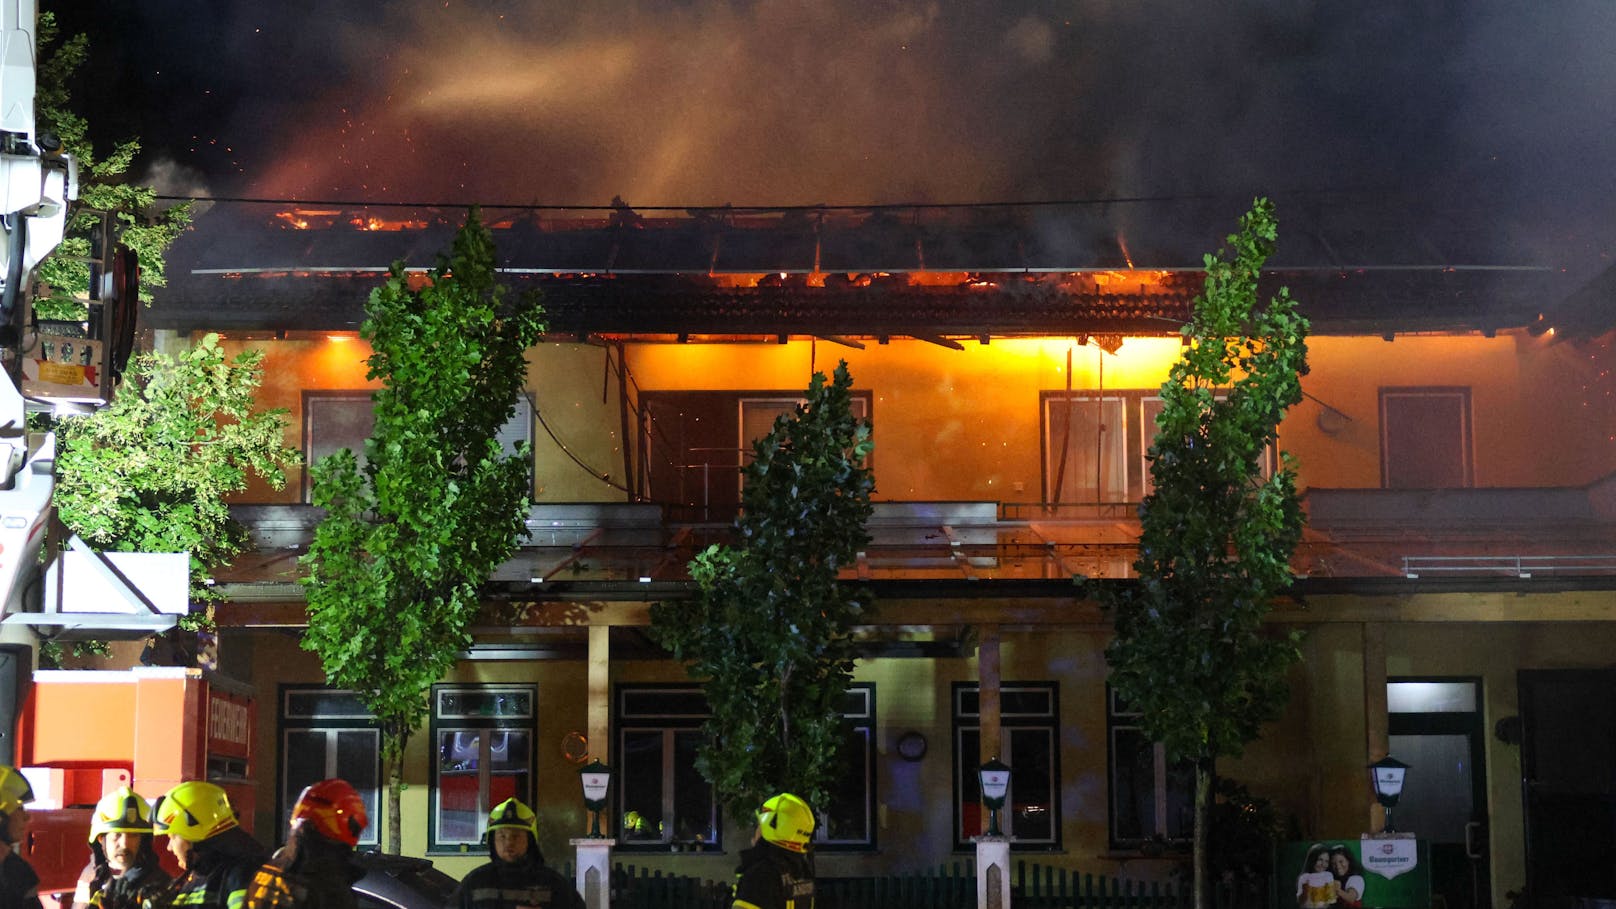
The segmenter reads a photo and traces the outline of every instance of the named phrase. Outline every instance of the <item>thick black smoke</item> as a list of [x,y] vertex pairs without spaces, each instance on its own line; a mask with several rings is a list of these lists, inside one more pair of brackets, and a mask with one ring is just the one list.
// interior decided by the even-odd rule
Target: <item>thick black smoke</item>
[[1612,248],[1616,189],[1616,55],[1608,51],[1616,10],[1608,0],[1567,0],[1549,9],[1495,0],[1183,3],[1178,0],[750,0],[603,0],[599,2],[251,2],[247,0],[95,0],[63,14],[93,35],[98,121],[145,136],[155,152],[205,173],[213,192],[283,197],[602,204],[616,194],[640,205],[844,203],[1278,194],[1285,206],[1353,208],[1360,230],[1383,218],[1414,225],[1439,260],[1538,261],[1590,275]]

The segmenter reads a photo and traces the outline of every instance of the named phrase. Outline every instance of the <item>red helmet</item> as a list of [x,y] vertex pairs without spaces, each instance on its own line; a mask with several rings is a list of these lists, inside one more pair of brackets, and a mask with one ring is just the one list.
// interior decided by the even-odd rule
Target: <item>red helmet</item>
[[301,793],[292,811],[292,827],[307,825],[328,839],[356,847],[361,834],[368,826],[368,816],[363,799],[353,786],[341,779],[327,779],[309,786]]

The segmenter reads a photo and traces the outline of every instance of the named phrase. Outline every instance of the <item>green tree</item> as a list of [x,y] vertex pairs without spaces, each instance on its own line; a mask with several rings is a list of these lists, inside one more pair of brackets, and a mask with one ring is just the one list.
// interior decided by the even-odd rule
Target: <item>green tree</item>
[[58,420],[57,482],[53,499],[60,521],[94,547],[110,551],[191,552],[191,597],[193,604],[211,604],[217,596],[207,582],[209,573],[230,561],[248,545],[245,530],[229,518],[226,498],[245,489],[252,474],[279,489],[285,484],[285,470],[301,457],[284,443],[285,410],[254,411],[255,397],[262,378],[262,351],[245,351],[230,359],[211,333],[179,355],[147,354],[132,361],[128,380],[111,405],[94,413]]
[[1113,613],[1116,634],[1107,651],[1112,686],[1140,714],[1143,727],[1175,761],[1191,760],[1196,768],[1194,853],[1197,906],[1205,899],[1207,810],[1215,759],[1240,754],[1265,723],[1277,717],[1288,699],[1287,670],[1300,657],[1295,634],[1275,634],[1262,627],[1273,597],[1293,582],[1289,563],[1304,521],[1290,458],[1265,481],[1261,461],[1286,410],[1301,400],[1308,326],[1284,287],[1264,305],[1260,302],[1257,280],[1278,239],[1272,204],[1259,198],[1227,241],[1234,252],[1205,256],[1206,282],[1183,334],[1189,345],[1162,387],[1163,407],[1149,455],[1154,491],[1144,499],[1136,584],[1097,587],[1096,592]]
[[84,317],[89,284],[89,267],[84,260],[92,252],[88,232],[98,222],[100,211],[112,214],[117,238],[136,252],[141,268],[141,300],[150,302],[150,289],[166,285],[164,256],[168,247],[191,223],[191,203],[157,209],[155,189],[129,182],[129,171],[142,146],[134,137],[116,143],[107,155],[100,156],[91,142],[87,120],[73,112],[69,88],[74,74],[89,55],[88,38],[82,34],[60,39],[53,13],[43,12],[38,16],[36,114],[39,131],[52,133],[61,140],[63,150],[75,156],[80,168],[80,199],[69,218],[68,235],[54,253],[37,267],[36,277],[47,290],[34,306],[41,319],[77,320]]
[[327,511],[304,558],[309,624],[302,645],[319,655],[330,683],[356,692],[378,718],[388,773],[388,848],[399,851],[400,759],[408,739],[427,714],[429,686],[443,677],[471,642],[469,628],[480,607],[479,588],[493,570],[509,558],[523,535],[530,502],[531,455],[524,445],[515,456],[504,455],[495,434],[512,415],[526,375],[525,352],[543,332],[542,309],[533,295],[511,299],[495,280],[493,239],[473,208],[446,257],[440,257],[424,286],[414,290],[401,262],[395,263],[385,284],[371,293],[361,334],[372,345],[368,375],[384,384],[373,396],[375,421],[362,466],[348,449],[326,457],[313,467],[313,502]]
[[823,373],[814,373],[805,402],[776,422],[771,433],[754,444],[754,458],[745,470],[736,546],[710,546],[689,565],[699,591],[692,601],[653,606],[651,636],[686,664],[691,678],[703,681],[712,714],[695,764],[738,823],[749,823],[766,797],[783,790],[795,792],[816,806],[825,806],[842,738],[839,700],[849,686],[855,653],[850,631],[872,608],[864,593],[838,583],[837,574],[866,544],[873,476],[865,462],[873,447],[868,422],[855,419],[851,405],[851,377],[843,361],[828,384]]

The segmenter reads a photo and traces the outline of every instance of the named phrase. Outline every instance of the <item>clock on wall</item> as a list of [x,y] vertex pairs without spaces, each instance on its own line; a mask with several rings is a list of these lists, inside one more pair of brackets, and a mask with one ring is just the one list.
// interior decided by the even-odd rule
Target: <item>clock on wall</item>
[[927,750],[927,740],[920,732],[911,731],[902,735],[897,741],[897,749],[899,756],[908,761],[918,761],[924,756]]

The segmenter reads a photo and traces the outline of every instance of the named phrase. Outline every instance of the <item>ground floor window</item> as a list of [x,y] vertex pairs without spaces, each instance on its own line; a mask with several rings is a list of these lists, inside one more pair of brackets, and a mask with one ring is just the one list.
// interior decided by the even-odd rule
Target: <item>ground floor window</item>
[[434,749],[429,802],[428,841],[430,851],[467,851],[482,841],[490,808],[513,796],[533,806],[536,687],[532,685],[464,685],[442,684],[433,686],[430,734]]
[[[703,850],[722,847],[721,811],[713,788],[695,768],[696,754],[704,740],[703,725],[710,715],[706,698],[698,687],[623,685],[616,692],[617,753],[618,841],[623,848]],[[828,805],[815,806],[820,822],[814,838],[822,849],[867,848],[874,844],[874,770],[875,686],[861,683],[850,688],[842,700],[844,751]]]
[[1108,686],[1108,744],[1111,847],[1119,849],[1136,849],[1149,842],[1188,843],[1193,834],[1195,777],[1193,763],[1188,761],[1170,763],[1161,744],[1150,739],[1139,724],[1140,714]]
[[[1058,706],[1056,682],[1016,682],[1000,686],[1000,714],[1001,736],[1006,752],[997,757],[1011,768],[1011,780],[1006,807],[1000,811],[1000,829],[1014,838],[1012,848],[1056,849],[1061,843]],[[977,772],[981,764],[980,693],[977,684],[955,683],[952,690],[955,776],[955,848],[964,848],[987,828]]]
[[828,804],[817,807],[820,822],[815,833],[815,841],[822,849],[874,847],[874,770],[875,686],[862,682],[851,687],[844,697],[841,709],[844,721],[842,754],[838,776],[831,784]]
[[706,699],[698,687],[619,686],[616,699],[617,742],[615,784],[619,804],[617,838],[623,848],[645,847],[703,849],[720,847],[719,810],[713,788],[695,769],[695,758],[703,739],[701,727],[710,714]]
[[381,819],[379,809],[380,767],[380,734],[373,716],[352,691],[307,686],[282,686],[280,690],[279,730],[280,746],[276,808],[278,835],[285,835],[297,797],[305,787],[324,779],[341,778],[353,785],[364,801],[371,823],[360,839],[360,846],[376,846],[379,842]]

